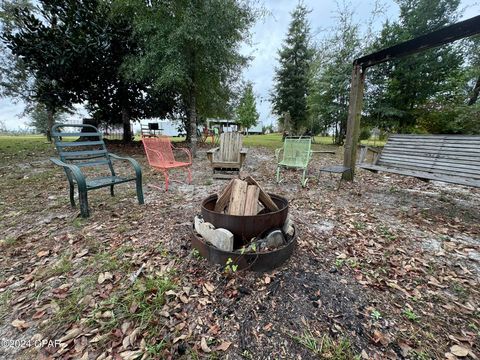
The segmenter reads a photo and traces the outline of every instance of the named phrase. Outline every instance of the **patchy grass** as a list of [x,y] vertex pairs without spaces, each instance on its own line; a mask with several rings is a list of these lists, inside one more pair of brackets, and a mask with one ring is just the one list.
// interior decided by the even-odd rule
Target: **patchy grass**
[[69,272],[73,269],[72,254],[67,252],[58,257],[60,258],[52,264],[48,266],[42,267],[36,272],[34,278],[37,280],[45,280],[55,276],[60,276]]
[[336,340],[332,339],[328,334],[324,334],[321,338],[317,337],[309,331],[305,331],[302,335],[297,336],[293,336],[293,339],[316,355],[319,359],[353,360],[360,359],[360,355],[356,355],[349,340],[342,337]]
[[81,320],[84,311],[89,307],[89,303],[87,295],[90,294],[96,283],[96,278],[93,276],[85,276],[77,283],[73,285],[68,296],[63,299],[54,300],[57,310],[50,324],[47,324],[47,329],[51,330],[66,323],[74,323]]
[[6,317],[9,312],[9,304],[12,297],[12,290],[8,290],[0,294],[0,320],[2,320]]
[[19,162],[21,161],[30,160],[46,153],[53,153],[53,145],[47,142],[45,137],[40,135],[28,135],[16,136],[2,135],[0,138],[0,161],[0,165],[4,165],[11,162],[14,159]]
[[166,292],[175,288],[175,284],[169,276],[150,276],[152,277],[139,278],[133,286],[124,288],[114,293],[107,299],[96,305],[95,309],[91,313],[86,316],[88,325],[101,328],[102,333],[108,333],[122,323],[128,321],[133,323],[141,329],[146,340],[148,352],[152,355],[161,353],[166,345],[166,340],[159,336],[158,329],[161,324],[162,317],[161,312],[166,300]]
[[0,239],[0,248],[4,247],[8,247],[13,246],[17,243],[17,239],[14,237],[8,236],[3,239]]

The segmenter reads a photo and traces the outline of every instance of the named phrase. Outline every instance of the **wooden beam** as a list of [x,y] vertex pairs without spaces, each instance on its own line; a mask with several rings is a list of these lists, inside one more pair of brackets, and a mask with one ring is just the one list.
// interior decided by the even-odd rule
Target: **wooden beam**
[[354,65],[352,72],[352,77],[350,95],[349,108],[347,124],[347,130],[344,151],[344,166],[350,168],[351,172],[345,172],[342,176],[342,180],[352,181],[354,177],[357,147],[359,137],[361,113],[363,105],[363,96],[364,90],[365,72],[360,65]]
[[480,34],[480,15],[448,26],[432,32],[379,51],[354,60],[354,64],[362,66],[364,69],[368,67],[394,59],[398,59],[409,55],[447,44],[460,39],[478,34]]

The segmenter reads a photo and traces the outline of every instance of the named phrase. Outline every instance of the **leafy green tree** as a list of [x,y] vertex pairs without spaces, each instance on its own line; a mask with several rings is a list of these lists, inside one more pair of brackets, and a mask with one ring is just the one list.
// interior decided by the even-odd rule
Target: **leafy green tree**
[[174,88],[179,96],[180,111],[185,114],[188,124],[186,128],[193,156],[195,156],[197,143],[197,124],[200,117],[212,116],[226,108],[231,94],[230,88],[248,59],[239,52],[239,44],[248,37],[248,31],[255,19],[255,12],[246,1],[234,0],[183,0],[151,1],[147,7],[142,0],[125,0],[124,5],[134,10],[136,40],[140,43],[141,51],[138,56],[131,57],[126,69],[131,78],[143,81],[152,79],[152,86],[161,91]]
[[256,109],[256,103],[252,85],[250,82],[246,86],[237,109],[237,118],[240,125],[246,130],[248,135],[248,129],[253,126],[257,125],[259,115]]
[[[34,128],[37,132],[43,134],[47,134],[49,130],[50,132],[51,126],[48,112],[46,108],[43,104],[36,104],[30,112],[29,114],[30,118],[28,125]],[[64,114],[57,112],[54,116],[53,122],[54,124],[64,122]]]
[[[415,129],[419,117],[427,117],[431,111],[431,104],[435,103],[437,108],[441,108],[447,102],[459,95],[459,79],[461,75],[462,55],[458,46],[452,45],[446,45],[439,48],[432,49],[383,64],[369,69],[368,79],[367,107],[372,125],[383,127],[388,127],[401,132],[409,132]],[[394,23],[386,23],[378,40],[372,48],[378,50],[431,32],[455,22],[459,16],[458,8],[460,0],[397,0],[400,10],[399,20]]]
[[276,70],[274,79],[275,83],[271,98],[273,106],[274,113],[281,117],[285,117],[286,112],[290,114],[292,130],[297,134],[307,122],[307,98],[309,87],[309,72],[313,54],[310,44],[310,26],[307,20],[307,16],[310,11],[300,2],[292,13],[292,19],[289,27],[287,36],[282,47],[278,52],[279,58],[279,66]]
[[[28,101],[39,103],[45,106],[48,116],[48,126],[53,125],[53,120],[56,113],[70,107],[78,98],[75,94],[67,90],[68,82],[72,81],[69,71],[70,66],[76,61],[73,53],[63,57],[61,51],[57,52],[52,51],[56,43],[64,43],[62,24],[58,22],[58,12],[50,11],[53,5],[49,1],[49,5],[35,7],[25,2],[3,2],[2,7],[2,20],[7,22],[3,29],[2,39],[7,47],[18,60],[19,64],[16,68],[22,67],[29,75],[25,80],[29,81],[28,89],[30,93]],[[50,130],[47,130],[47,138],[51,141]]]
[[354,22],[354,14],[350,3],[344,3],[338,7],[335,18],[336,22],[333,28],[327,33],[318,46],[311,70],[309,95],[307,99],[309,119],[309,126],[312,133],[316,134],[320,132],[325,133],[333,132],[335,144],[343,145],[346,134],[352,67],[352,63],[355,58],[359,57],[362,50],[362,44],[368,44],[368,38],[362,39],[360,25]]
[[7,25],[3,29],[2,39],[14,57],[16,69],[24,69],[28,75],[24,80],[28,85],[29,102],[34,104],[39,103],[44,105],[49,115],[49,128],[53,123],[55,113],[69,109],[73,104],[87,102],[87,107],[98,120],[112,124],[121,123],[124,128],[124,141],[132,140],[130,121],[147,116],[159,116],[173,109],[173,94],[159,93],[147,81],[137,82],[126,79],[121,70],[122,65],[126,57],[135,54],[137,47],[133,37],[133,30],[130,16],[111,12],[112,3],[100,0],[40,0],[32,6],[25,1],[14,0],[2,2],[2,18],[7,20]]
[[469,58],[470,66],[467,75],[468,79],[472,83],[471,90],[469,88],[469,93],[467,103],[468,107],[476,104],[480,94],[480,36],[477,35],[469,40],[466,47],[465,51]]

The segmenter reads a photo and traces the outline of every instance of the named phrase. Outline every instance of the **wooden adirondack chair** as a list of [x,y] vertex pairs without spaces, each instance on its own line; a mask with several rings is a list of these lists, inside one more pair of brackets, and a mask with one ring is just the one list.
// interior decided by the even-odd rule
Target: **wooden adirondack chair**
[[[192,160],[190,151],[187,149],[173,147],[168,136],[160,136],[158,137],[143,137],[142,140],[148,161],[150,166],[161,171],[165,177],[165,191],[168,191],[169,177],[168,171],[174,168],[186,168],[188,172],[188,182],[191,183],[191,170]],[[176,160],[174,155],[174,151],[184,152],[188,157],[188,161],[184,161],[184,162]]]
[[[144,204],[142,184],[142,174],[140,166],[137,161],[129,157],[120,157],[108,152],[100,132],[93,125],[81,125],[57,124],[52,127],[52,134],[60,159],[53,158],[49,159],[55,164],[63,167],[65,171],[69,184],[70,190],[70,201],[72,206],[75,206],[74,195],[74,186],[77,185],[81,212],[82,217],[88,217],[89,215],[87,192],[91,190],[109,186],[111,194],[114,197],[114,185],[131,181],[136,181],[136,186],[137,196],[139,204]],[[112,160],[129,160],[135,171],[135,176],[124,177],[116,175],[112,164]],[[81,169],[85,167],[96,168],[107,166],[111,175],[92,178],[87,178]],[[60,130],[63,128],[70,128],[79,129],[72,132],[65,132]],[[78,141],[64,141],[69,137],[77,137]]]
[[[311,138],[309,137],[300,138],[292,137],[285,137],[283,148],[276,149],[275,154],[277,160],[276,179],[278,184],[281,181],[280,176],[280,170],[283,168],[288,168],[303,169],[303,173],[301,183],[304,188],[308,180],[306,176],[309,162],[311,157]],[[281,159],[279,158],[283,150],[283,155]]]
[[207,157],[211,163],[213,170],[213,177],[226,179],[238,176],[247,153],[247,149],[242,148],[242,137],[241,133],[231,132],[220,134],[220,146],[216,148],[212,149],[207,152]]

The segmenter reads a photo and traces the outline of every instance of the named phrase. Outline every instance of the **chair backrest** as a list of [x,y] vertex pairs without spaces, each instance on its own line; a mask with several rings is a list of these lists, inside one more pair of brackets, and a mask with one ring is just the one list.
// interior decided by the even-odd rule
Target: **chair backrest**
[[81,124],[57,124],[52,127],[52,135],[57,150],[62,161],[68,163],[73,163],[78,166],[82,167],[91,166],[107,165],[111,166],[111,162],[107,155],[108,153],[101,132],[95,127],[91,125]]
[[292,166],[304,167],[307,166],[310,160],[311,152],[311,137],[302,137],[298,138],[294,137],[286,137],[284,141],[283,152],[283,161],[293,165]]
[[148,161],[151,166],[161,166],[175,161],[172,146],[169,137],[165,136],[160,136],[156,137],[142,137],[142,140]]
[[216,161],[225,162],[240,162],[240,153],[242,146],[242,134],[235,132],[227,132],[220,135],[220,147],[219,151],[217,155]]

